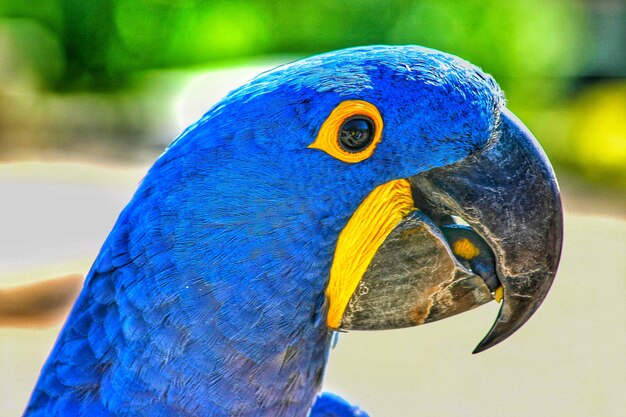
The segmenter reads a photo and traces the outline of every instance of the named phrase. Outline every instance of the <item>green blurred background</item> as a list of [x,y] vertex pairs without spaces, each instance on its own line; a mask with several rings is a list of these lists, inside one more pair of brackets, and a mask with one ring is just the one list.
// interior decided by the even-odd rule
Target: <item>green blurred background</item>
[[363,44],[419,44],[456,54],[478,65],[495,76],[505,90],[511,108],[534,131],[558,169],[605,186],[626,190],[626,2],[619,0],[512,0],[506,1],[404,0],[388,1],[356,0],[321,0],[305,2],[266,0],[203,1],[197,0],[0,0],[0,159],[38,158],[58,151],[65,157],[135,157],[150,148],[153,155],[180,130],[171,116],[177,92],[194,75],[213,68],[227,68],[258,63],[262,68],[319,52]]

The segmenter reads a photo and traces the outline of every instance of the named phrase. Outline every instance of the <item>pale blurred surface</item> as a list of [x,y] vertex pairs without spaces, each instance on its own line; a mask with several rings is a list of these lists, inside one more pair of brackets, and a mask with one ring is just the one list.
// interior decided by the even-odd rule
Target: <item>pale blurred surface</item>
[[[470,355],[471,351],[495,319],[498,307],[495,303],[445,321],[407,330],[341,335],[337,348],[332,351],[326,378],[326,390],[335,392],[360,405],[374,417],[430,416],[445,417],[500,416],[517,417],[622,417],[626,408],[626,226],[625,206],[611,203],[572,186],[566,186],[564,193],[566,210],[565,243],[561,267],[553,288],[545,303],[527,325],[505,342],[482,354]],[[0,286],[31,282],[68,273],[87,271],[115,220],[145,172],[146,166],[113,166],[65,163],[21,162],[0,165]],[[0,417],[15,417],[21,414],[43,363],[56,338],[59,327],[45,329],[0,329]]]

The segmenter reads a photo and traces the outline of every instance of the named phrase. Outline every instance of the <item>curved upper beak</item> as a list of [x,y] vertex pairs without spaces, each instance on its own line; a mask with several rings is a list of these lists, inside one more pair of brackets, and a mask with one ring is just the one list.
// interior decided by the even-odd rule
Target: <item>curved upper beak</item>
[[504,289],[504,300],[495,323],[487,335],[475,349],[474,353],[480,352],[504,340],[522,326],[538,308],[546,296],[554,279],[560,258],[563,229],[563,216],[559,188],[552,168],[542,149],[530,131],[510,111],[504,110],[497,133],[486,148],[455,164],[429,171],[411,178],[414,195],[427,213],[435,218],[447,215],[454,215],[463,218],[487,243],[495,254],[497,276]]
[[[344,312],[339,329],[380,329],[412,326],[448,317],[481,305],[493,299],[492,293],[499,285],[503,287],[503,303],[494,326],[473,352],[480,352],[504,340],[524,324],[544,300],[554,279],[559,261],[562,241],[562,209],[559,191],[554,173],[542,149],[528,129],[508,110],[503,110],[497,130],[486,147],[456,163],[422,173],[409,178],[415,211],[405,217],[381,245],[360,281]],[[450,225],[455,216],[463,219],[470,227]]]

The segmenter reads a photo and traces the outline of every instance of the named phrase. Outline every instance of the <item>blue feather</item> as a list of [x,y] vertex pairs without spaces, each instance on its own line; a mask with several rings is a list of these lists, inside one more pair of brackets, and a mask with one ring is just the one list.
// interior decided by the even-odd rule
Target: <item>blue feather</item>
[[355,406],[353,406],[341,398],[333,394],[327,393],[322,393],[316,400],[311,410],[309,417],[370,417],[366,413]]
[[[178,137],[152,167],[116,223],[93,266],[81,294],[41,374],[27,410],[29,416],[183,415],[305,417],[313,407],[311,416],[366,416],[336,397],[322,395],[312,406],[320,389],[332,334],[325,323],[327,305],[324,295],[337,236],[364,197],[378,185],[460,160],[487,143],[495,127],[504,100],[495,82],[477,68],[453,56],[420,47],[375,46],[343,50],[298,61],[267,72],[234,91]],[[384,135],[372,158],[351,166],[309,146],[326,117],[341,100],[361,98],[377,105],[385,121]]]

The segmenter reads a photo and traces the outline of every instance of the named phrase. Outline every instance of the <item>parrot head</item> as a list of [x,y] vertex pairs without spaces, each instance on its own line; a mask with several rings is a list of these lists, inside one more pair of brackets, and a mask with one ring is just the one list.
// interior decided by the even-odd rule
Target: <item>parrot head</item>
[[[412,326],[448,317],[503,296],[503,304],[493,328],[475,351],[481,351],[503,340],[523,325],[543,301],[553,281],[560,256],[562,233],[562,211],[558,187],[552,168],[535,138],[507,108],[501,90],[493,79],[474,66],[452,55],[416,46],[375,46],[348,49],[297,61],[264,73],[229,95],[171,145],[164,158],[167,162],[183,154],[202,153],[204,164],[210,159],[211,184],[197,187],[215,195],[208,206],[223,211],[222,218],[239,219],[255,225],[254,236],[280,235],[280,243],[264,243],[264,252],[238,249],[243,258],[267,264],[295,264],[323,283],[327,326],[333,330],[382,329]],[[245,194],[245,204],[228,205],[223,202],[233,193]]]

